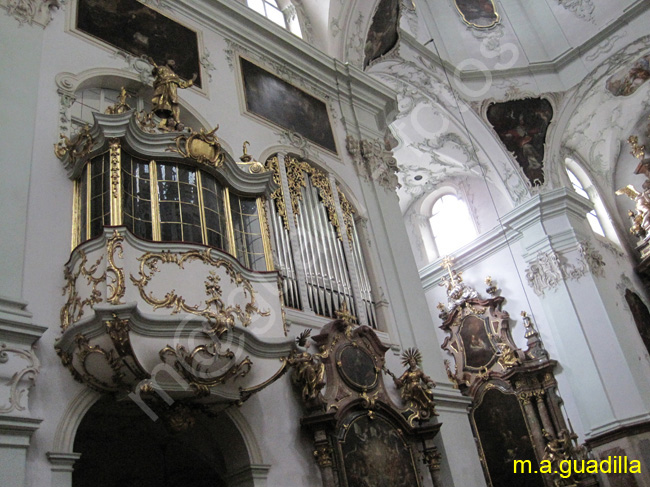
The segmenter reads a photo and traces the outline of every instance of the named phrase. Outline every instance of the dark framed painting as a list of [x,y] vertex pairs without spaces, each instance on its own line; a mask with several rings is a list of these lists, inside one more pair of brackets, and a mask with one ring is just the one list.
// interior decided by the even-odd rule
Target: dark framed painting
[[334,153],[337,152],[327,106],[325,102],[301,90],[251,62],[240,57],[240,61],[246,107],[247,111],[273,124],[301,135],[310,141]]
[[491,104],[487,110],[487,118],[508,151],[512,153],[528,179],[533,186],[541,186],[545,180],[543,164],[545,143],[547,131],[553,115],[553,109],[548,100],[541,98],[529,98],[525,99]]
[[615,96],[627,96],[631,95],[643,84],[650,78],[650,55],[647,55],[635,61],[631,67],[623,69],[610,77],[606,82],[606,89]]
[[202,86],[198,33],[151,8],[135,0],[79,0],[77,6],[76,29],[115,48],[119,49],[137,57],[145,56],[150,57],[160,66],[170,59],[176,62],[175,72],[182,78],[189,80],[196,74],[195,84],[198,88]]
[[486,320],[473,315],[467,315],[462,321],[459,330],[459,335],[461,339],[463,347],[466,367],[477,369],[490,366],[496,358],[496,351],[489,337]]
[[364,68],[368,66],[371,62],[383,56],[392,50],[397,44],[399,40],[399,29],[398,31],[400,13],[399,8],[400,0],[381,0],[375,11],[366,40],[364,50]]
[[343,428],[344,434],[339,443],[344,467],[341,472],[345,477],[347,487],[420,487],[419,477],[413,458],[411,449],[401,432],[385,419],[380,416],[376,416],[372,419],[365,413],[356,417]]
[[378,373],[372,356],[366,351],[361,348],[350,345],[346,345],[338,352],[337,365],[345,382],[349,385],[356,389],[369,390],[373,388],[377,385]]
[[[539,468],[524,415],[517,398],[514,394],[506,394],[495,388],[490,388],[484,394],[479,405],[472,410],[471,415],[473,426],[478,437],[481,450],[482,462],[489,475],[489,485],[496,487],[506,486],[511,487],[544,487],[544,482],[541,474],[532,472],[538,472]],[[530,460],[531,473],[514,472],[514,460]]]
[[458,11],[461,15],[464,22],[473,27],[481,29],[490,28],[497,24],[499,21],[499,17],[493,0],[455,0],[455,4]]

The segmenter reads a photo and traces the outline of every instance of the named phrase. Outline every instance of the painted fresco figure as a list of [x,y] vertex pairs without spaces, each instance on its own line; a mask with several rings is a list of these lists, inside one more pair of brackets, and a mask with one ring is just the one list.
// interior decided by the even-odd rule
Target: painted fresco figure
[[183,126],[180,122],[180,110],[177,92],[178,88],[184,89],[192,86],[197,76],[195,72],[191,80],[186,81],[182,80],[174,71],[175,65],[175,61],[171,59],[167,60],[165,64],[161,66],[157,65],[151,57],[147,59],[153,66],[152,74],[154,77],[154,96],[152,99],[153,107],[152,112],[162,119],[158,128],[169,130],[182,130]]

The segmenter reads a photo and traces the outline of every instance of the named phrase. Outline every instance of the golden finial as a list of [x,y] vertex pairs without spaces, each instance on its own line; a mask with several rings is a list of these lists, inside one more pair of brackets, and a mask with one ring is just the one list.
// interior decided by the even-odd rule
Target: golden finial
[[243,144],[243,153],[241,157],[240,155],[240,160],[243,162],[249,162],[253,159],[252,158],[248,153],[247,151],[247,147],[251,145],[249,141],[244,141]]
[[448,273],[450,278],[450,282],[452,286],[456,284],[454,276],[454,274],[451,270],[453,266],[454,258],[450,256],[446,256],[442,259],[441,266],[442,268],[446,269]]
[[437,310],[438,309],[441,311],[445,311],[445,305],[441,302],[439,302],[437,306]]
[[340,309],[335,312],[337,318],[341,320],[349,326],[352,326],[358,322],[356,316],[352,315],[347,306],[347,302],[344,301]]

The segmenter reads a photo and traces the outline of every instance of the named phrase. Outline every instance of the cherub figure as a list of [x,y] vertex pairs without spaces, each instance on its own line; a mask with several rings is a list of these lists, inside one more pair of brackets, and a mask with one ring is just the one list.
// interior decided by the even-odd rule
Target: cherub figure
[[326,384],[324,380],[325,368],[323,363],[319,360],[319,356],[308,352],[309,345],[306,340],[310,337],[311,330],[306,330],[300,334],[296,341],[298,345],[305,348],[305,351],[291,356],[288,360],[290,365],[294,367],[294,371],[292,378],[294,385],[301,389],[301,394],[302,398],[305,403],[312,403],[318,399],[320,392]]
[[165,64],[160,66],[156,64],[152,57],[147,59],[153,66],[152,74],[154,77],[154,97],[152,98],[153,108],[153,113],[161,118],[160,128],[170,130],[179,130],[183,128],[180,122],[180,111],[177,92],[178,88],[184,89],[192,86],[197,76],[195,72],[191,80],[186,81],[182,80],[175,72],[175,61],[171,59],[167,60]]
[[407,370],[403,373],[401,377],[394,379],[395,385],[400,391],[401,397],[405,404],[412,406],[420,412],[420,418],[425,419],[429,417],[438,415],[435,411],[435,403],[433,399],[433,394],[431,389],[436,386],[434,381],[420,369],[421,359],[421,354],[419,350],[412,348],[408,348],[402,355],[402,365],[408,366]]

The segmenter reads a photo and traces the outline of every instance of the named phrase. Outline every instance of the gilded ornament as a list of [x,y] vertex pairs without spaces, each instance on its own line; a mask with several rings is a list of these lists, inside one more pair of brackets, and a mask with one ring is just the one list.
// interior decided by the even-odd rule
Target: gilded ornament
[[506,369],[516,366],[521,364],[521,360],[516,353],[508,344],[497,341],[497,346],[499,350],[498,354],[498,362]]
[[640,160],[644,159],[645,155],[645,145],[639,145],[638,140],[638,136],[632,135],[627,140],[632,148],[631,154],[636,158]]
[[320,468],[328,468],[333,466],[333,452],[331,447],[324,445],[326,446],[321,446],[314,450],[313,454]]
[[116,199],[120,197],[120,160],[121,154],[120,140],[117,138],[109,139],[110,157],[110,175],[112,191],[112,196]]
[[[349,202],[342,191],[338,188],[337,188],[340,205],[342,211],[348,239],[351,246],[353,242],[353,234],[354,216],[355,210]],[[340,228],[339,230],[339,239],[340,237]]]
[[110,273],[111,282],[107,284],[108,291],[107,302],[114,305],[121,304],[121,301],[125,294],[125,277],[123,269],[116,266],[115,261],[115,257],[116,251],[119,258],[123,258],[123,248],[122,244],[124,237],[114,230],[113,234],[107,242],[107,266],[106,271],[107,279]]
[[[220,344],[213,341],[206,345],[199,345],[190,352],[183,345],[177,344],[175,349],[170,346],[166,346],[159,353],[160,359],[167,364],[170,358],[173,362],[173,366],[189,383],[199,396],[209,396],[209,388],[222,384],[231,379],[236,380],[241,377],[245,377],[250,371],[253,364],[248,356],[237,363],[235,355],[229,348],[224,352],[220,352]],[[225,359],[230,366],[217,366],[220,359]],[[209,367],[215,366],[217,371],[222,373],[215,374]]]
[[213,167],[220,167],[224,164],[225,157],[218,139],[215,134],[219,127],[218,124],[212,131],[207,132],[202,127],[198,133],[192,130],[189,136],[185,133],[179,134],[175,139],[176,148],[168,148],[169,151],[176,152],[187,158],[193,159],[202,164]]
[[[179,253],[165,251],[157,253],[148,252],[137,259],[140,263],[139,274],[139,279],[131,275],[131,281],[138,289],[143,300],[152,306],[154,310],[161,308],[173,309],[172,314],[176,314],[182,311],[206,318],[210,325],[208,332],[219,337],[235,326],[236,319],[245,327],[251,323],[251,315],[255,313],[261,316],[270,316],[270,311],[261,311],[257,306],[255,300],[255,293],[250,282],[241,275],[229,261],[220,258],[216,259],[212,257],[210,249],[201,251],[195,250]],[[182,270],[185,262],[199,261],[216,269],[223,268],[235,286],[243,286],[245,295],[250,297],[242,310],[241,305],[226,305],[222,299],[222,291],[219,285],[219,278],[212,270],[205,281],[206,296],[205,307],[201,308],[197,305],[193,306],[187,304],[182,296],[177,295],[173,289],[162,298],[156,298],[151,292],[147,294],[146,287],[155,273],[159,272],[158,263],[165,263],[175,264]]]
[[[76,322],[84,315],[86,305],[91,307],[102,301],[101,292],[96,288],[100,283],[105,282],[106,272],[96,277],[95,275],[104,256],[100,256],[92,266],[86,268],[87,258],[85,253],[82,249],[79,253],[81,260],[75,272],[68,264],[64,268],[64,277],[66,284],[63,288],[63,295],[67,295],[67,300],[60,312],[61,327],[64,332],[71,324]],[[88,297],[82,300],[77,289],[77,281],[80,276],[84,277],[91,288]]]
[[441,463],[440,465],[441,454],[434,447],[433,449],[428,449],[423,452],[423,462],[431,471],[435,471],[440,470]]
[[158,125],[158,129],[169,131],[178,131],[183,129],[184,127],[180,120],[180,108],[178,98],[177,90],[191,87],[197,76],[195,72],[191,80],[186,81],[182,80],[175,72],[175,61],[170,59],[163,65],[157,65],[151,57],[147,59],[153,67],[152,71],[154,92],[152,112],[162,120]]
[[284,226],[287,231],[289,230],[288,219],[284,197],[282,189],[282,184],[278,159],[276,156],[269,158],[266,162],[266,167],[267,171],[271,171],[273,174],[273,182],[278,186],[269,197],[274,201],[277,213],[282,219]]
[[300,334],[296,341],[299,346],[305,348],[305,351],[300,353],[293,353],[287,360],[288,364],[294,368],[292,379],[294,385],[300,389],[303,402],[308,405],[312,404],[318,400],[321,391],[326,384],[324,379],[325,373],[325,366],[319,354],[312,354],[307,351],[309,347],[308,339],[312,330],[306,330]]
[[63,134],[59,134],[61,139],[58,143],[54,145],[54,151],[56,156],[62,161],[67,155],[73,164],[78,160],[87,156],[92,149],[94,142],[90,132],[90,125],[86,125],[71,139]]
[[121,114],[132,109],[126,102],[127,94],[125,87],[121,87],[119,96],[118,97],[118,101],[113,105],[108,107],[104,113],[113,115],[117,114]]
[[248,169],[251,174],[256,174],[264,172],[264,166],[258,161],[253,160],[252,156],[247,152],[247,148],[250,144],[247,140],[243,144],[243,153],[240,157],[241,162],[237,164],[248,166]]
[[427,375],[423,372],[419,366],[421,362],[421,354],[419,350],[412,348],[408,348],[402,355],[402,364],[408,367],[401,377],[394,380],[395,385],[400,391],[401,398],[406,405],[415,412],[409,419],[411,425],[415,419],[425,420],[431,416],[437,416],[433,394],[431,389],[436,386],[435,382]]

